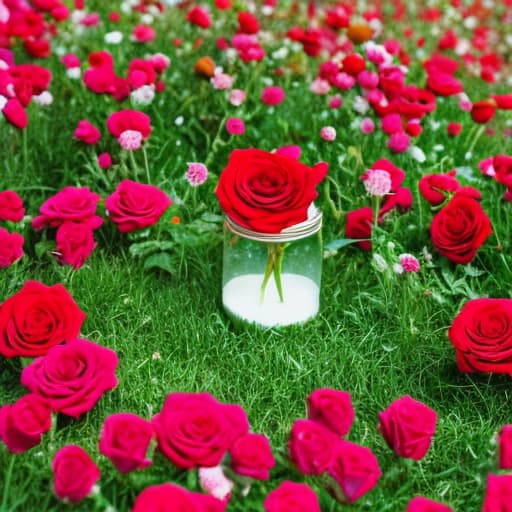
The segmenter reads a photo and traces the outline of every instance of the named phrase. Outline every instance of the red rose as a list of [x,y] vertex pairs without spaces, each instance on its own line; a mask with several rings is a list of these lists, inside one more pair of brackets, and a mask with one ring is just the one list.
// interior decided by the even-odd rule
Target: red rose
[[9,298],[0,305],[0,354],[6,357],[34,357],[46,354],[51,347],[78,336],[81,326],[86,316],[80,309],[62,284],[48,286],[36,281],[27,281],[21,290]]
[[192,24],[197,26],[201,28],[208,29],[211,25],[211,18],[209,12],[205,9],[198,6],[194,6],[187,14],[187,20]]
[[97,402],[105,392],[116,387],[118,382],[115,373],[118,362],[117,354],[112,350],[84,339],[74,339],[63,345],[56,346],[49,350],[46,356],[36,359],[22,370],[21,383],[33,392],[46,399],[54,411],[59,412],[77,418],[82,414],[92,409]]
[[449,122],[447,126],[447,132],[449,136],[454,137],[458,136],[461,132],[462,130],[462,126],[460,123],[454,122]]
[[160,413],[153,418],[153,425],[157,436],[158,446],[167,458],[179,468],[188,469],[198,466],[211,467],[218,465],[226,453],[232,446],[236,439],[248,433],[249,425],[247,417],[241,406],[221,403],[208,393],[171,393],[167,398]]
[[348,441],[341,440],[334,449],[334,453],[328,468],[328,473],[334,480],[339,488],[331,489],[336,499],[342,503],[353,503],[376,486],[377,482],[382,474],[376,457],[370,449]]
[[312,392],[307,399],[308,419],[318,422],[340,436],[347,435],[351,427],[355,417],[355,412],[353,408],[350,393],[343,391],[327,388],[319,388]]
[[42,434],[50,430],[51,426],[51,410],[47,401],[37,395],[32,394],[28,394],[19,399],[17,402],[11,405],[5,405],[0,408],[0,437],[11,453],[21,453],[26,451],[39,444],[42,438]]
[[295,421],[292,427],[288,444],[290,458],[300,471],[305,474],[318,475],[322,474],[327,468],[331,460],[333,453],[333,449],[340,440],[334,433],[319,423],[313,421],[302,419]]
[[499,469],[512,469],[512,424],[508,424],[503,426],[500,431],[498,436],[499,464]]
[[428,203],[434,206],[441,204],[445,201],[447,194],[454,193],[460,188],[460,184],[455,176],[456,172],[454,169],[445,174],[429,174],[421,177],[418,183],[419,190],[421,194]]
[[427,83],[427,88],[431,90],[435,94],[441,96],[449,96],[457,94],[463,91],[463,87],[462,83],[451,75],[438,69],[434,69],[428,74]]
[[114,193],[107,198],[105,202],[105,206],[108,212],[110,218],[117,226],[120,232],[127,233],[156,224],[160,218],[172,203],[169,197],[160,189],[154,186],[135,182],[124,178],[118,186]]
[[[346,217],[345,236],[352,239],[371,239],[374,213],[371,207],[364,207],[357,210],[351,211],[347,213]],[[371,252],[372,246],[371,240],[365,240],[357,243],[357,245],[363,250]]]
[[495,156],[492,160],[492,166],[495,171],[495,177],[496,181],[504,185],[508,188],[512,187],[512,156],[501,154]]
[[224,512],[228,503],[207,495],[191,492],[174,484],[168,483],[164,484],[158,485],[148,487],[141,492],[136,499],[133,507],[132,512],[159,512],[170,509],[177,512]]
[[247,34],[257,34],[259,31],[259,24],[257,18],[252,14],[248,12],[242,11],[238,13],[239,32]]
[[33,228],[37,230],[41,229],[46,226],[57,227],[66,221],[88,221],[93,229],[98,228],[103,222],[102,218],[95,215],[98,202],[101,199],[99,195],[90,191],[89,187],[73,187],[69,186],[64,188],[59,192],[48,199],[40,208],[41,215],[34,218],[32,224]]
[[512,299],[505,299],[482,298],[469,300],[455,318],[448,332],[449,338],[456,350],[458,369],[465,372],[483,372],[506,373],[512,376]]
[[486,99],[473,103],[471,111],[471,117],[475,122],[480,124],[484,124],[491,120],[494,116],[496,111],[496,101],[493,99]]
[[487,478],[487,485],[485,499],[483,505],[482,512],[498,512],[496,511],[510,512],[512,500],[512,474],[501,475],[489,474]]
[[406,187],[399,187],[394,194],[390,194],[385,197],[383,204],[379,211],[378,223],[381,223],[387,213],[396,208],[399,213],[402,214],[408,211],[412,208],[412,203],[413,199],[411,190]]
[[23,251],[24,237],[18,233],[10,233],[4,228],[0,227],[0,268],[7,268],[23,256]]
[[230,451],[231,455],[231,465],[234,471],[241,475],[260,480],[269,480],[269,470],[275,466],[275,462],[268,439],[264,435],[258,434],[248,433],[235,441]]
[[417,496],[410,501],[407,507],[406,512],[453,512],[452,508],[447,505],[443,504],[421,496]]
[[80,447],[75,445],[67,445],[59,450],[55,455],[52,463],[52,467],[54,478],[54,489],[56,496],[60,499],[72,502],[78,502],[82,500],[90,494],[94,485],[100,479],[100,473],[99,469],[89,456],[87,452]]
[[321,512],[317,494],[307,485],[288,481],[284,481],[279,487],[270,492],[263,502],[265,512]]
[[23,206],[23,202],[20,196],[15,192],[11,190],[8,190],[0,192],[0,220],[7,221],[18,222],[22,220],[25,214],[25,210]]
[[328,164],[322,163],[309,167],[293,158],[256,149],[245,150],[235,150],[231,153],[227,167],[221,173],[216,191],[220,206],[233,221],[246,228],[263,233],[278,233],[285,228],[307,220],[307,209],[317,197],[316,187],[325,178]]
[[416,460],[422,459],[426,454],[429,448],[436,429],[437,413],[432,409],[421,402],[415,400],[407,394],[391,403],[387,409],[379,414],[379,430],[390,447],[399,456]]
[[364,58],[360,55],[356,53],[347,55],[343,58],[342,63],[342,70],[346,73],[353,76],[357,76],[360,72],[364,70],[366,66],[366,62]]
[[439,253],[454,262],[461,264],[467,264],[473,259],[478,249],[492,232],[491,223],[489,219],[478,201],[465,195],[456,194],[445,207],[440,210],[434,217],[430,228],[432,241]]
[[137,469],[141,469],[150,465],[151,461],[146,456],[150,443],[154,436],[154,432],[151,423],[134,414],[128,413],[119,413],[108,416],[103,425],[99,442],[99,452],[109,458],[116,467],[122,473],[126,473]]
[[56,235],[56,252],[59,253],[58,258],[60,263],[69,265],[77,269],[81,268],[96,246],[93,236],[93,230],[88,222],[81,222],[65,221],[58,229]]

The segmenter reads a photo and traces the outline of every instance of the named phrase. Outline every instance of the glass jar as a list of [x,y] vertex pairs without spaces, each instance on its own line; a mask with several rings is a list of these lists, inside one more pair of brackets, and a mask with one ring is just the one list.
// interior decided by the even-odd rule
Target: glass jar
[[277,234],[267,234],[251,231],[240,226],[227,217],[224,228],[223,278],[222,298],[223,305],[227,313],[235,320],[266,327],[284,326],[304,322],[316,316],[319,309],[322,257],[322,241],[321,237],[322,213],[314,207],[307,220],[284,230]]

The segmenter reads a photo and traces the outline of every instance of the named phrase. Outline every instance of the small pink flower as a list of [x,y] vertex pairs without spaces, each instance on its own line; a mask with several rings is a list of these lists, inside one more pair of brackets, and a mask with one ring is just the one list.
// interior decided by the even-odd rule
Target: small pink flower
[[283,89],[277,86],[269,86],[264,89],[262,93],[261,98],[262,102],[266,105],[271,106],[280,104],[285,98],[285,93]]
[[208,171],[206,166],[202,163],[192,162],[188,164],[188,169],[185,175],[185,177],[191,186],[194,187],[198,186],[204,183],[208,176]]
[[70,53],[62,56],[60,60],[61,62],[65,67],[67,69],[78,67],[80,67],[81,63],[79,58],[76,54]]
[[226,90],[231,89],[234,81],[233,77],[225,73],[220,72],[215,74],[211,79],[211,82],[214,88],[218,90]]
[[232,117],[227,120],[226,124],[226,128],[229,134],[234,135],[242,135],[245,131],[245,125],[243,120],[239,118],[235,117]]
[[332,109],[338,109],[343,105],[343,101],[341,96],[337,94],[336,94],[329,99],[329,107]]
[[413,255],[408,253],[404,253],[399,255],[400,264],[405,272],[419,272],[420,268],[420,264],[418,259]]
[[406,151],[409,146],[410,141],[408,135],[404,133],[395,133],[388,139],[388,146],[390,150],[399,153]]
[[100,130],[87,120],[79,121],[74,133],[74,138],[86,144],[91,145],[96,144],[101,137]]
[[398,113],[391,113],[382,117],[381,121],[381,125],[382,129],[386,134],[391,135],[403,131],[401,117]]
[[132,151],[140,148],[142,144],[143,137],[140,131],[134,130],[125,130],[118,136],[118,141],[122,148],[128,151]]
[[461,110],[465,112],[470,112],[472,109],[472,103],[469,98],[465,93],[460,93],[456,96],[458,96],[458,105]]
[[377,73],[366,70],[362,70],[357,77],[357,81],[360,86],[365,89],[375,89],[379,82],[379,78]]
[[348,74],[349,73],[339,72],[334,79],[333,84],[336,87],[342,90],[348,90],[352,88],[355,84],[355,78]]
[[368,194],[373,196],[382,197],[390,192],[392,184],[391,177],[388,171],[378,169],[369,169],[362,175],[361,179],[363,180],[365,188]]
[[321,128],[320,133],[321,138],[326,141],[331,142],[335,140],[336,138],[336,131],[334,127],[330,126],[325,126]]
[[156,37],[156,31],[151,27],[147,25],[141,24],[134,27],[131,36],[131,40],[140,43],[145,43],[153,41]]
[[325,95],[329,93],[331,89],[331,87],[328,81],[321,78],[317,78],[311,83],[310,88],[310,90],[314,93],[318,95]]
[[200,467],[198,471],[200,484],[203,490],[204,490],[210,495],[222,501],[228,499],[234,487],[234,483],[224,475],[221,465],[213,467]]
[[246,93],[244,90],[238,89],[234,89],[230,92],[229,99],[230,103],[234,106],[240,106],[245,101],[246,97]]
[[362,132],[363,133],[368,135],[369,134],[375,131],[375,124],[373,120],[369,117],[365,117],[361,122],[360,128]]
[[101,169],[106,169],[110,168],[112,164],[112,160],[111,155],[107,152],[103,152],[98,156],[97,160],[98,164]]
[[481,171],[485,176],[494,177],[496,174],[493,163],[494,161],[494,157],[490,157],[486,159],[485,159],[478,163],[478,166]]

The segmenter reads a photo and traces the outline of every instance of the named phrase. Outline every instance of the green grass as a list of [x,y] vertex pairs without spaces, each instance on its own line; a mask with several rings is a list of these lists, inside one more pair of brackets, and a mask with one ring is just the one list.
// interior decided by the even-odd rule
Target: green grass
[[[201,247],[177,247],[172,257],[177,269],[171,274],[143,270],[143,262],[130,256],[128,238],[120,235],[109,221],[97,233],[98,249],[77,273],[57,265],[48,254],[36,255],[36,244],[47,236],[30,230],[29,221],[15,228],[26,236],[26,256],[19,264],[0,272],[0,302],[20,289],[28,278],[50,284],[63,282],[87,316],[81,335],[117,351],[119,387],[103,396],[96,407],[78,420],[59,417],[52,432],[44,436],[42,444],[23,454],[12,456],[0,445],[0,512],[70,510],[53,496],[50,464],[56,450],[68,443],[79,443],[102,467],[101,491],[118,511],[129,510],[136,495],[146,486],[173,480],[183,485],[194,484],[193,472],[179,474],[161,454],[155,453],[153,466],[142,472],[122,477],[97,450],[98,436],[105,417],[115,412],[133,412],[149,419],[160,410],[167,395],[174,391],[208,391],[224,402],[241,404],[247,412],[253,431],[268,434],[275,452],[284,449],[293,420],[305,416],[305,397],[317,387],[331,387],[351,392],[357,416],[348,439],[372,448],[384,473],[378,486],[351,508],[357,511],[401,511],[417,493],[448,503],[457,511],[475,512],[481,509],[487,473],[497,471],[494,435],[501,425],[512,422],[509,402],[510,378],[502,375],[471,375],[459,373],[447,331],[457,311],[469,297],[511,297],[511,205],[501,199],[505,188],[481,176],[475,164],[484,158],[505,151],[507,140],[503,135],[476,137],[469,115],[458,110],[455,99],[440,100],[438,109],[423,122],[424,132],[415,143],[425,151],[428,160],[422,165],[407,155],[391,155],[382,132],[367,137],[349,126],[355,117],[349,94],[341,111],[328,111],[324,97],[314,97],[308,90],[308,80],[316,74],[318,60],[309,65],[305,76],[274,77],[269,66],[238,67],[228,63],[214,47],[214,36],[224,33],[218,26],[198,51],[187,45],[179,51],[171,45],[177,34],[190,44],[200,33],[165,16],[158,24],[158,40],[144,48],[128,42],[112,48],[119,74],[123,74],[131,57],[164,50],[174,61],[165,76],[167,89],[145,110],[152,118],[153,132],[147,146],[153,182],[172,195],[185,227],[206,211],[220,212],[213,193],[217,177],[233,148],[254,146],[269,150],[281,145],[298,144],[303,148],[303,161],[310,164],[322,159],[330,163],[331,191],[321,185],[318,203],[324,211],[324,241],[342,238],[345,212],[370,204],[359,178],[365,167],[385,156],[407,172],[406,185],[414,191],[414,209],[402,217],[390,215],[374,238],[374,250],[392,263],[402,251],[419,255],[425,246],[433,255],[432,266],[423,261],[419,275],[400,276],[375,269],[371,255],[351,246],[324,260],[320,314],[303,326],[267,330],[233,325],[223,311],[221,299],[222,247],[218,237]],[[0,189],[13,188],[24,198],[29,216],[34,216],[43,201],[66,185],[88,186],[107,197],[123,176],[120,165],[101,177],[90,150],[71,140],[78,119],[88,118],[102,128],[103,136],[96,153],[109,149],[117,159],[118,145],[104,130],[106,115],[122,107],[107,97],[96,97],[65,77],[55,55],[46,64],[53,72],[54,105],[45,109],[30,104],[30,123],[24,136],[3,122],[0,135],[5,150],[0,169]],[[454,167],[463,168],[461,180],[482,190],[482,204],[493,223],[494,232],[468,269],[451,264],[433,251],[427,231],[433,214],[417,192],[416,182],[425,173],[447,171]],[[396,458],[377,431],[378,413],[406,393],[434,408],[439,416],[436,436],[427,457],[418,463]],[[247,133],[240,138],[216,137],[227,110],[225,98],[192,72],[195,59],[209,53],[238,78],[234,86],[248,88],[252,95],[243,107],[228,111],[247,120]],[[21,361],[1,359],[0,364],[0,404],[11,403],[26,393],[19,382]],[[261,510],[261,498],[285,478],[299,478],[292,472],[277,468],[270,483],[256,484],[246,500],[228,510]],[[187,162],[209,159],[210,179],[191,196],[183,177]],[[286,88],[286,102],[271,110],[258,108],[265,77]],[[85,59],[89,51],[102,48],[104,28],[68,47]],[[329,145],[318,137],[320,126],[335,125],[339,138]],[[463,135],[453,140],[446,135],[446,122],[452,120],[464,123]],[[486,96],[489,88],[466,77],[473,99]],[[322,510],[333,511],[343,508],[321,491]],[[411,64],[411,74],[423,85],[420,62]],[[90,499],[73,507],[74,511],[91,511]],[[501,112],[494,126],[501,129],[508,116]],[[441,129],[433,130],[429,118],[442,122]],[[186,120],[181,128],[173,121],[181,114]],[[355,150],[365,162],[361,166],[353,156]],[[121,25],[127,38],[131,23]],[[443,144],[444,150],[435,153],[434,144]],[[471,159],[464,156],[474,142]]]

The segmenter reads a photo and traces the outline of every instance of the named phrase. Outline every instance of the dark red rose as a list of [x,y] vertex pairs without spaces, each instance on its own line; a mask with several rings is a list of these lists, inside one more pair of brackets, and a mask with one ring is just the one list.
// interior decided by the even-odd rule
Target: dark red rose
[[502,475],[488,474],[486,493],[483,505],[482,512],[496,512],[498,511],[509,512],[511,508],[512,498],[512,475],[508,474]]
[[89,495],[92,491],[94,484],[100,479],[100,473],[99,469],[89,456],[87,452],[80,447],[75,445],[67,445],[59,450],[55,455],[52,463],[52,467],[54,478],[54,489],[56,496],[60,499],[72,502],[79,502]]
[[512,299],[505,299],[480,298],[468,301],[453,321],[448,333],[449,338],[456,350],[458,368],[465,372],[483,372],[506,373],[512,375]]
[[[352,239],[371,239],[374,213],[371,207],[364,207],[357,210],[348,212],[346,217],[345,236]],[[372,243],[371,240],[365,240],[357,243],[361,250],[370,251],[372,247]]]
[[406,512],[453,512],[452,508],[445,504],[440,503],[424,497],[422,496],[417,496],[409,502],[407,507]]
[[23,202],[20,196],[15,192],[11,190],[8,190],[0,192],[0,220],[7,221],[18,222],[22,220],[25,214],[25,210],[23,206]]
[[473,259],[478,249],[492,232],[491,223],[489,219],[478,201],[465,195],[456,194],[433,218],[430,230],[432,241],[438,252],[455,263],[466,264]]
[[26,451],[39,444],[42,438],[42,434],[49,431],[51,427],[51,409],[49,403],[38,395],[30,394],[24,396],[12,405],[7,404],[0,408],[0,437],[11,453],[21,453]]
[[441,204],[445,201],[448,194],[454,193],[460,188],[460,184],[456,177],[455,178],[456,171],[452,170],[445,174],[429,174],[421,177],[418,183],[419,190],[421,194],[428,203],[434,206]]
[[265,499],[263,504],[265,512],[321,512],[317,494],[307,485],[288,481],[284,481],[279,487],[270,492]]
[[306,220],[308,208],[318,195],[316,187],[327,175],[327,164],[321,162],[311,168],[295,159],[279,154],[271,153],[257,149],[247,149],[245,150],[235,150],[231,153],[227,167],[221,173],[216,191],[220,206],[233,221],[246,228],[263,233],[278,233],[283,229]]
[[49,402],[52,410],[77,418],[82,414],[91,410],[105,392],[116,387],[118,382],[115,373],[118,362],[117,354],[112,350],[84,339],[74,339],[63,345],[59,345],[50,349],[46,356],[35,359],[32,363],[24,368],[21,375],[21,383],[34,393],[38,394]]
[[147,227],[155,225],[171,204],[172,202],[168,195],[156,186],[143,184],[126,179],[124,179],[118,186],[114,193],[107,198],[105,202],[105,206],[108,212],[110,218],[117,226],[120,232],[127,233]]
[[151,465],[151,460],[146,457],[150,443],[154,436],[154,431],[151,423],[134,414],[128,413],[119,413],[108,416],[103,425],[99,442],[99,452],[109,458],[116,467],[122,473],[126,473],[137,469],[141,469]]
[[10,233],[4,228],[0,226],[0,269],[7,268],[23,256],[24,237],[18,233]]
[[160,413],[153,418],[153,424],[157,437],[158,447],[169,460],[179,468],[188,469],[198,466],[211,467],[218,465],[226,453],[238,438],[248,433],[249,425],[247,417],[241,406],[221,403],[208,393],[173,393],[168,396]]
[[379,479],[382,473],[377,459],[373,453],[369,448],[347,441],[341,440],[333,450],[334,453],[328,468],[328,473],[334,480],[333,485],[330,489],[336,499],[342,503],[353,503],[376,486]]
[[406,187],[399,187],[394,194],[390,194],[386,196],[379,212],[379,216],[378,220],[380,224],[387,213],[396,208],[397,211],[401,214],[405,213],[412,208],[412,204],[413,198],[412,193],[410,189]]
[[437,413],[423,403],[413,399],[408,394],[391,403],[387,409],[379,414],[379,430],[390,447],[398,456],[415,460],[420,460],[425,456],[430,446],[436,429]]
[[503,426],[500,431],[498,435],[499,469],[512,469],[512,424],[508,424]]
[[241,475],[260,480],[269,480],[269,470],[275,466],[275,462],[268,439],[264,435],[258,434],[248,433],[235,441],[230,451],[231,455],[231,466],[235,472]]
[[27,281],[21,290],[6,300],[0,307],[0,354],[6,357],[34,357],[46,354],[51,347],[78,336],[81,326],[86,316],[80,309],[62,284],[48,286],[36,281]]
[[305,474],[320,475],[326,470],[330,463],[333,453],[333,449],[339,441],[338,436],[321,424],[310,420],[300,419],[295,421],[292,427],[288,444],[290,458],[301,472]]
[[351,427],[355,417],[355,412],[352,405],[351,396],[349,392],[328,388],[319,388],[312,392],[307,399],[308,419],[318,422],[340,436],[347,435]]

